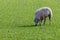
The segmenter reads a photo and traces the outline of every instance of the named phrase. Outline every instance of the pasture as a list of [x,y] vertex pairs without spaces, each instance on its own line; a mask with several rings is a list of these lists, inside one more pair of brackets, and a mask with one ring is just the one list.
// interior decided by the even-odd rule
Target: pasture
[[[60,1],[58,0],[0,0],[0,40],[60,40]],[[47,17],[46,24],[44,27],[43,24],[40,28],[40,25],[36,26],[34,26],[34,11],[39,8],[41,7],[45,7],[46,6],[51,8],[53,13],[53,17],[51,23],[51,25],[49,25],[49,22]]]

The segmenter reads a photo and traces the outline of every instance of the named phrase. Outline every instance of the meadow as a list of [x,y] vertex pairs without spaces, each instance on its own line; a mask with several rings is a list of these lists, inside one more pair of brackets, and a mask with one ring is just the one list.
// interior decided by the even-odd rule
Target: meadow
[[[60,40],[60,1],[58,0],[0,0],[0,40]],[[44,26],[45,25],[39,26],[41,25],[35,26],[34,25],[34,11],[39,8],[41,7],[50,7],[51,8],[53,13],[53,17],[51,23],[51,25],[49,25],[49,21],[47,17],[46,25]]]

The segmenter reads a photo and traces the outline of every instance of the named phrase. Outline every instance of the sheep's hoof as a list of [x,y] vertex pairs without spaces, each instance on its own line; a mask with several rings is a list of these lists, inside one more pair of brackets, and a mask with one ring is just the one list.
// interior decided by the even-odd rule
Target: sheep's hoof
[[45,23],[43,23],[43,26],[45,26]]
[[41,23],[40,26],[42,26]]
[[34,25],[37,26],[37,24]]
[[40,26],[42,26],[41,24]]

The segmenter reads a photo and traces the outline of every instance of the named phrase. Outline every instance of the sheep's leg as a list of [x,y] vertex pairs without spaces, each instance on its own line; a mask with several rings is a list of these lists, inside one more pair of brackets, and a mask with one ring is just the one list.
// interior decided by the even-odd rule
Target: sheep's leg
[[49,15],[49,24],[51,24],[51,15]]
[[44,17],[44,24],[45,26],[46,18],[46,17]]
[[42,24],[42,20],[40,20],[40,27]]

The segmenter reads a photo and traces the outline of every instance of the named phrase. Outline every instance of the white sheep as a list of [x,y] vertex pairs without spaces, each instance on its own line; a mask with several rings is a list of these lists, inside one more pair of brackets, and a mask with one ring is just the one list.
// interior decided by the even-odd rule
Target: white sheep
[[41,25],[43,20],[44,20],[44,24],[45,26],[46,18],[49,17],[49,21],[51,21],[52,16],[52,12],[51,8],[47,7],[43,7],[38,9],[35,11],[35,18],[34,19],[35,25],[36,27],[39,21],[40,23],[40,27]]

